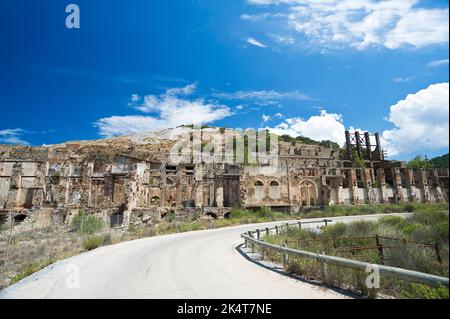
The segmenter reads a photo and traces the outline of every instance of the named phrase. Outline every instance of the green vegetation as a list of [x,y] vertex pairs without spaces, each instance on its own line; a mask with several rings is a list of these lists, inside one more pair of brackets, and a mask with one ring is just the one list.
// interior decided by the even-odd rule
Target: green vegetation
[[353,154],[353,158],[354,166],[357,168],[363,168],[365,167],[365,163],[364,160],[361,159],[356,151],[354,151]]
[[293,137],[289,135],[284,134],[284,135],[279,136],[279,141],[289,142],[290,143],[294,145],[298,143],[298,144],[319,145],[325,147],[329,147],[331,142],[332,148],[334,150],[338,150],[341,148],[340,147],[337,143],[327,140],[318,141],[310,139],[311,138],[301,136]]
[[421,155],[417,155],[411,161],[407,162],[407,167],[411,169],[428,169],[433,168],[433,166],[428,159],[424,159]]
[[448,211],[448,204],[444,203],[427,204],[423,203],[408,203],[404,204],[376,204],[354,205],[327,206],[320,210],[312,210],[302,214],[302,218],[330,217],[341,216],[359,215],[397,213],[420,211]]
[[80,233],[90,235],[96,233],[100,231],[104,228],[104,222],[99,218],[90,214],[88,214],[83,210],[79,210],[79,211],[72,221],[72,229]]
[[83,248],[88,251],[92,250],[101,246],[104,244],[104,241],[102,237],[98,236],[89,236],[83,243]]
[[449,168],[449,155],[447,152],[447,154],[437,157],[430,159],[429,162],[434,168]]
[[[449,273],[449,214],[447,205],[423,205],[404,206],[401,210],[407,209],[415,211],[414,215],[408,218],[389,216],[383,217],[376,221],[360,221],[347,224],[337,223],[326,227],[322,227],[320,232],[308,229],[291,228],[288,232],[285,230],[278,236],[271,235],[263,238],[267,241],[279,245],[287,242],[290,248],[299,249],[373,263],[386,265],[448,277]],[[332,265],[327,265],[327,270],[324,274],[322,265],[314,260],[297,257],[290,257],[286,267],[288,271],[310,278],[320,279],[325,282],[332,285],[353,290],[367,296],[374,296],[374,292],[367,289],[365,284],[366,272],[351,270]],[[436,288],[410,283],[400,279],[381,276],[380,288],[379,293],[396,297],[411,298],[448,298],[448,288],[441,287]],[[281,254],[265,250],[264,254],[266,259],[281,262],[282,258]],[[370,249],[356,250],[351,247],[376,247],[376,235],[380,244],[384,247],[381,251],[377,249]],[[426,243],[430,245],[420,247],[415,243]],[[347,213],[338,208],[337,213]]]
[[39,262],[35,262],[24,265],[21,269],[19,273],[12,277],[9,284],[13,284],[23,279],[40,270],[55,262],[57,260],[49,259],[44,261]]

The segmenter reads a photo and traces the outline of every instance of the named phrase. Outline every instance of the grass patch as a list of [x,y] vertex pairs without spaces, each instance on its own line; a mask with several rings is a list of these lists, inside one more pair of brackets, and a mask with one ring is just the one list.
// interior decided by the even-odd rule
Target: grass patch
[[49,259],[44,261],[31,263],[25,265],[21,268],[20,272],[11,278],[10,283],[11,284],[17,283],[19,281],[42,269],[55,262],[57,260],[51,259]]
[[[282,231],[279,236],[265,236],[264,240],[273,244],[282,245],[287,242],[289,247],[329,255],[407,269],[445,277],[449,277],[449,211],[439,211],[440,204],[432,207],[416,206],[414,215],[407,218],[389,216],[383,217],[375,221],[359,221],[346,224],[338,223],[322,227],[320,232],[310,229],[292,229],[288,232]],[[319,279],[332,285],[353,290],[370,297],[373,293],[365,288],[365,280],[367,273],[328,264],[325,275],[321,264],[315,260],[291,256],[286,267],[288,271],[310,278]],[[395,278],[381,276],[381,282],[380,293],[402,298],[423,298],[427,299],[448,298],[448,287],[435,288],[411,283]],[[376,245],[376,234],[384,248],[382,255],[378,249],[356,250],[349,249],[350,247]],[[282,259],[281,254],[268,251],[264,251],[264,258],[281,263]],[[433,246],[420,248],[408,241],[433,244],[437,244],[438,250]]]

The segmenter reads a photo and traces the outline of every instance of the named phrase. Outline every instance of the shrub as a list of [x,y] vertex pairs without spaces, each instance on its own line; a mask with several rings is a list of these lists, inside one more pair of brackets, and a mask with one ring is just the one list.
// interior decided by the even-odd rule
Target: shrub
[[409,203],[410,204],[407,204],[403,205],[404,210],[407,212],[413,212],[415,211],[415,207],[414,205]]
[[171,211],[167,213],[165,217],[165,219],[169,222],[171,222],[175,221],[176,217],[175,213],[172,211]]
[[270,220],[273,216],[272,212],[270,207],[264,206],[263,206],[259,208],[258,212],[258,216],[264,218],[270,218]]
[[99,247],[103,244],[103,240],[101,237],[97,236],[89,236],[83,243],[83,247],[84,249],[89,251]]
[[88,214],[87,214],[82,210],[80,210],[74,218],[72,222],[72,228],[75,230],[84,234],[88,234],[90,235],[98,232],[102,230],[104,226],[104,225],[103,221],[99,218],[95,216]]

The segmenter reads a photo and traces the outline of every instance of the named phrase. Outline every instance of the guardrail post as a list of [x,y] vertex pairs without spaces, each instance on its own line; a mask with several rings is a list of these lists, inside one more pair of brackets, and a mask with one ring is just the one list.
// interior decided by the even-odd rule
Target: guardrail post
[[267,227],[265,228],[266,234],[266,236],[269,236],[270,232],[269,234],[269,228]]
[[277,225],[275,226],[276,236],[280,235],[279,234],[279,230]]
[[[319,260],[321,269],[321,273],[322,281],[326,283],[328,275],[327,266],[326,262],[322,261]],[[319,254],[321,255],[325,255],[325,253],[323,251]]]
[[298,224],[299,226],[299,230],[303,229],[302,228],[302,224],[299,220]]
[[257,236],[257,240],[260,240],[260,231],[258,228],[256,231]]
[[290,232],[289,231],[289,223],[286,223],[286,233]]
[[[254,245],[251,241],[250,245],[249,249],[250,248],[252,253],[253,253],[254,247],[253,248]],[[253,235],[251,231],[248,231],[248,235],[251,237],[253,237]]]
[[[285,254],[284,250],[282,253],[283,257],[283,265],[285,269],[287,266],[288,260],[288,256],[286,252]],[[286,241],[283,245],[284,248],[287,248],[287,244]]]
[[326,219],[324,219],[325,225],[327,228],[328,224],[328,220]]

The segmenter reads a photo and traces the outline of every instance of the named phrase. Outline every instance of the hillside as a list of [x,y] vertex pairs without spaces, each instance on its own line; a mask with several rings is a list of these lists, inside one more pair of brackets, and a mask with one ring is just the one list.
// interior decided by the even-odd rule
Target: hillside
[[447,154],[430,159],[429,161],[433,166],[435,168],[449,168],[449,155],[447,152]]

